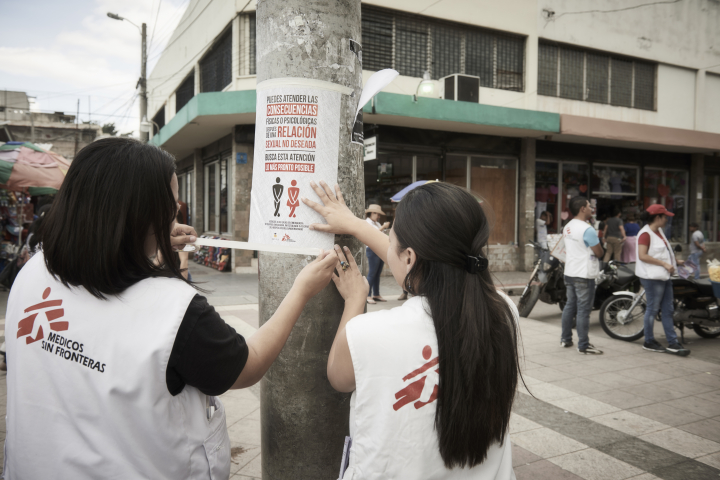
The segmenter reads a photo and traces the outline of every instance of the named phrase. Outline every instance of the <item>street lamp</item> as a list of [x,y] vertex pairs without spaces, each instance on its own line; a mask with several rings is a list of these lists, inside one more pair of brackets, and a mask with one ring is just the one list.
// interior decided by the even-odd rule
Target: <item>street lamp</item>
[[148,120],[146,115],[141,119],[139,130],[140,128],[140,132],[149,134],[153,124],[156,127],[157,129],[159,133],[160,128],[158,124],[152,120]]
[[[147,84],[146,79],[147,55],[146,24],[142,23],[140,27],[126,18],[114,13],[108,12],[107,16],[112,19],[122,21],[126,21],[136,27],[140,31],[141,37],[141,75],[135,87],[140,86],[140,119],[144,118],[147,122]],[[141,120],[140,129],[140,137],[141,141],[147,142],[149,137],[148,133],[149,129],[144,131]]]
[[427,69],[423,75],[423,80],[419,83],[414,96],[413,101],[417,103],[418,94],[422,93],[424,97],[425,96],[431,96],[435,89],[435,84],[431,77],[430,73]]

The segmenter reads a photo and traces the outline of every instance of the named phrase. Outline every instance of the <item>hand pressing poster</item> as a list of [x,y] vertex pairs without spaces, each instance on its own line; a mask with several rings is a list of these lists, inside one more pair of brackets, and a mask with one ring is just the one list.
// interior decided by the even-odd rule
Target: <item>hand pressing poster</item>
[[255,159],[252,188],[249,242],[296,248],[315,248],[332,249],[335,236],[330,234],[309,230],[310,223],[324,223],[323,218],[301,202],[300,198],[304,196],[319,201],[310,184],[311,180],[318,184],[322,180],[333,186],[337,183],[341,94],[351,93],[350,89],[329,83],[314,80],[294,79],[278,79],[259,84],[257,90],[257,103],[255,149]]

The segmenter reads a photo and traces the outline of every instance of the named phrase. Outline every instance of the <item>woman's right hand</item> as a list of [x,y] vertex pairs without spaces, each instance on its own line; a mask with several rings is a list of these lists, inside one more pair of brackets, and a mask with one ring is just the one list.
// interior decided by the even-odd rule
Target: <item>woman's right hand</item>
[[[348,247],[341,248],[335,244],[335,250],[340,261],[336,268],[337,272],[332,278],[340,294],[347,303],[351,302],[355,302],[364,306],[368,294],[369,286],[367,279],[363,277],[353,256]],[[344,271],[342,268],[342,262],[347,262],[348,266]]]
[[670,273],[668,274],[672,275],[675,273],[675,269],[673,265],[668,263],[666,263],[662,266]]
[[327,224],[312,224],[308,227],[313,230],[337,234],[354,234],[357,223],[362,221],[355,216],[346,205],[338,185],[335,186],[335,193],[324,181],[320,181],[320,187],[313,182],[309,183],[320,199],[322,204],[317,203],[302,196],[303,203],[324,217]]
[[335,251],[322,251],[315,260],[303,268],[296,278],[294,282],[293,288],[297,288],[306,301],[313,297],[328,285],[333,276],[333,272],[338,262],[338,257]]

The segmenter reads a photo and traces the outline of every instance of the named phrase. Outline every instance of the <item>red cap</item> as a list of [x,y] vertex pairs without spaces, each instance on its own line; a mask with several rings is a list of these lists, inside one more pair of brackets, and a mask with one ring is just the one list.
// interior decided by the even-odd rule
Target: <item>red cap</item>
[[669,212],[663,205],[659,204],[652,204],[654,205],[650,205],[647,209],[647,212],[651,215],[663,214],[671,217],[674,216],[674,213]]

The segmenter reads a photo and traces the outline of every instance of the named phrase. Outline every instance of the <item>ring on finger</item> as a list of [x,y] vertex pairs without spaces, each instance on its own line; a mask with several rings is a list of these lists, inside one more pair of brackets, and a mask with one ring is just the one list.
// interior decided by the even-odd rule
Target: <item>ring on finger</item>
[[341,261],[340,264],[343,271],[346,271],[349,267],[349,263],[345,261]]

